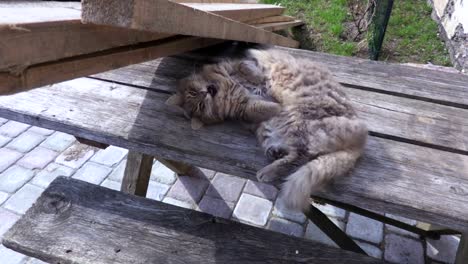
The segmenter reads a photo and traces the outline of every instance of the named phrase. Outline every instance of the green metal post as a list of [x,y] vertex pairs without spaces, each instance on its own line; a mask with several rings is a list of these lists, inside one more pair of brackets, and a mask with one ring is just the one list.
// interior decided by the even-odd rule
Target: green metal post
[[391,13],[393,5],[394,0],[374,0],[373,8],[373,12],[370,14],[374,14],[372,20],[369,30],[368,42],[369,44],[369,56],[371,60],[378,60],[381,50],[387,26]]

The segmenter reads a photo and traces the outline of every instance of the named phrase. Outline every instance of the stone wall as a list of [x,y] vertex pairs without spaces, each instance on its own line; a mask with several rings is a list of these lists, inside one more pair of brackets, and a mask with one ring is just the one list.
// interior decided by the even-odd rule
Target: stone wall
[[432,5],[434,10],[433,14],[433,18],[437,20],[441,30],[441,34],[444,39],[455,67],[465,72],[468,72],[468,0],[428,0]]

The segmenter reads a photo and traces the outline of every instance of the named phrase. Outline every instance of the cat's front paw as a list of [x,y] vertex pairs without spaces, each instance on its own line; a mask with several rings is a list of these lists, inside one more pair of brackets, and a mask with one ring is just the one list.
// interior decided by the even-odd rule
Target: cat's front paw
[[288,151],[284,148],[280,146],[272,146],[267,149],[265,155],[266,153],[267,158],[272,161],[280,159],[284,157],[288,154]]
[[259,181],[262,182],[270,182],[274,181],[278,178],[276,166],[275,166],[271,164],[265,167],[257,172],[256,176]]

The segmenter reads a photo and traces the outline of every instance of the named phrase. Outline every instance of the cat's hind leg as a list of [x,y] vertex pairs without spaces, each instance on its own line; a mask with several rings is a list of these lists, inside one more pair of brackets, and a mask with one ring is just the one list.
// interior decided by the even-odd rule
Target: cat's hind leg
[[280,158],[275,160],[271,163],[258,171],[256,175],[258,180],[262,182],[270,182],[278,180],[284,177],[289,175],[298,167],[296,164],[297,156],[294,151],[288,151],[286,155]]

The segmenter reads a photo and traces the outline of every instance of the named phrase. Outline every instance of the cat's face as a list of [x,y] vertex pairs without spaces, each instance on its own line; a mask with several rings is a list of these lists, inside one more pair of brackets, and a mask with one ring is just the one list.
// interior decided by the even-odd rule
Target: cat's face
[[170,105],[176,105],[182,108],[186,117],[192,120],[192,128],[196,129],[200,128],[203,124],[210,124],[222,122],[226,119],[223,111],[228,99],[228,91],[234,84],[230,77],[224,69],[211,65],[204,67],[200,73],[194,74],[180,81],[177,93],[169,98],[167,102]]

